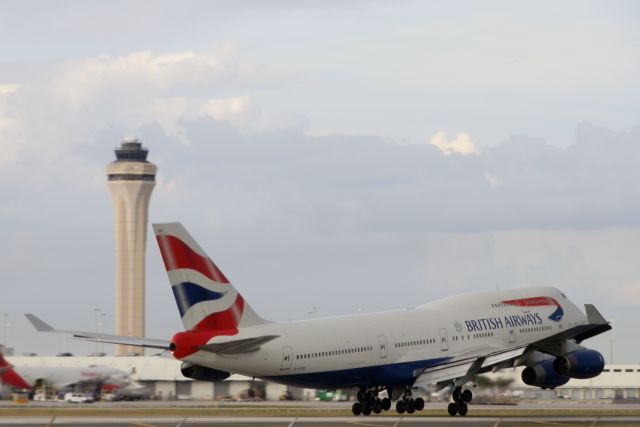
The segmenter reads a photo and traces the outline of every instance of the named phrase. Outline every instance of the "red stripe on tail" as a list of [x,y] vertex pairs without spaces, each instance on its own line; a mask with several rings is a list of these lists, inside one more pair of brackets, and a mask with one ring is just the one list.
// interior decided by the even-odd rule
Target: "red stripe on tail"
[[4,358],[0,352],[0,377],[3,383],[10,385],[17,388],[24,389],[31,389],[31,387],[12,367]]
[[217,282],[225,284],[229,284],[228,280],[224,275],[211,260],[198,254],[182,241],[174,236],[168,235],[156,235],[166,270],[171,271],[177,269],[191,269],[199,272],[210,279]]
[[238,326],[243,314],[244,306],[244,300],[241,295],[238,294],[236,299],[232,305],[225,310],[208,315],[192,328],[192,330],[200,331],[213,330],[220,330],[231,331],[234,336],[238,331]]

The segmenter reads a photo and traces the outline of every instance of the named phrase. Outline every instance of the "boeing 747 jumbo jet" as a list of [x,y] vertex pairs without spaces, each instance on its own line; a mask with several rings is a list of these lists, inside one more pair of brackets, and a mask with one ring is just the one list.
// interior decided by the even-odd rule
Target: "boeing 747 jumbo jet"
[[451,387],[453,402],[447,407],[450,415],[466,415],[473,392],[463,387],[481,373],[524,365],[522,380],[529,385],[548,390],[565,384],[572,378],[591,378],[600,374],[604,366],[603,355],[580,344],[585,340],[612,328],[593,305],[585,305],[586,315],[559,290],[551,287],[539,287],[474,293],[451,297],[408,309],[301,321],[271,322],[258,315],[179,222],[153,226],[185,330],[175,334],[171,340],[125,337],[87,332],[56,330],[33,315],[26,315],[39,331],[66,333],[86,340],[170,350],[175,358],[182,361],[182,372],[186,377],[207,381],[221,380],[234,373],[306,388],[327,389],[354,387],[360,388],[352,410],[355,415],[377,413],[389,410],[393,400],[398,413],[413,413],[424,408],[424,399],[412,397],[412,392],[421,387],[431,386],[438,390]]

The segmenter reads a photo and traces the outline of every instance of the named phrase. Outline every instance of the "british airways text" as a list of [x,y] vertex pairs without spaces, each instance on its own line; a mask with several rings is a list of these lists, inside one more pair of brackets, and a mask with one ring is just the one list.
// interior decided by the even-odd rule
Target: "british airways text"
[[543,320],[538,313],[527,313],[529,314],[517,315],[511,315],[502,317],[494,317],[471,320],[464,320],[468,332],[491,330],[508,327],[509,328],[543,324]]

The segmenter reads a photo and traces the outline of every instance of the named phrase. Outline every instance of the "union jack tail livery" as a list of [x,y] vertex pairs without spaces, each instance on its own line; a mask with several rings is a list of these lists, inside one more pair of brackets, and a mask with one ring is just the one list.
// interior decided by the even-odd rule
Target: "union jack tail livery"
[[219,331],[231,335],[237,334],[239,328],[268,322],[257,315],[224,275],[180,223],[153,224],[154,230],[165,266],[185,329],[191,331]]

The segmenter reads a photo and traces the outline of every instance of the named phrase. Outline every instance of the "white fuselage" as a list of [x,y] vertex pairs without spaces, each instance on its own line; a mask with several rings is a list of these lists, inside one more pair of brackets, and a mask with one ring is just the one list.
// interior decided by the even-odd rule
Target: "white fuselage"
[[[254,352],[234,355],[222,355],[200,351],[183,358],[184,361],[219,370],[273,380],[281,383],[313,388],[330,388],[372,385],[403,385],[412,383],[415,370],[439,363],[462,353],[482,348],[498,350],[519,347],[558,333],[564,329],[587,323],[586,317],[559,289],[548,287],[536,287],[460,295],[432,302],[418,307],[393,311],[290,322],[270,323],[242,328],[237,335],[214,337],[210,343],[269,335],[279,336]],[[532,305],[521,306],[504,304],[503,301],[526,301]],[[537,304],[537,298],[553,299],[555,305]]]
[[108,382],[113,384],[120,385],[124,384],[127,374],[117,369],[104,366],[72,367],[73,366],[30,366],[13,366],[14,371],[32,387],[36,386],[40,382],[56,389],[62,388],[77,384],[86,383],[104,383]]

